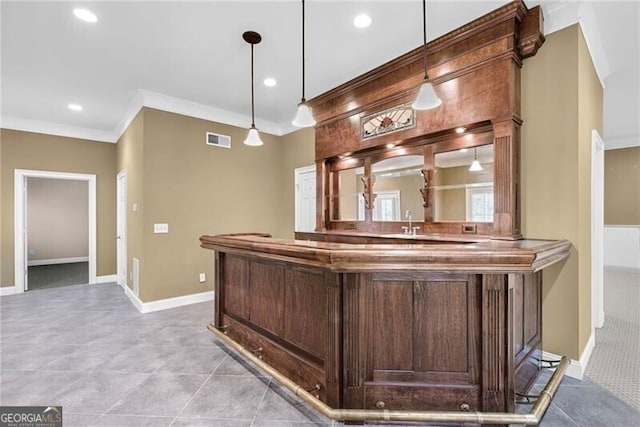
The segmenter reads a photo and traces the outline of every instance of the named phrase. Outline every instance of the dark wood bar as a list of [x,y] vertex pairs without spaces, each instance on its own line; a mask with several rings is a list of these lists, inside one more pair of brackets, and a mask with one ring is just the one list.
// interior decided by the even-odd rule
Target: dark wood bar
[[[410,106],[424,77],[422,48],[416,49],[309,101],[315,112],[316,230],[296,233],[296,240],[274,239],[263,234],[201,236],[201,247],[215,251],[215,313],[213,331],[267,367],[329,405],[322,410],[377,410],[376,419],[387,419],[385,411],[446,411],[437,416],[396,414],[398,420],[447,420],[450,413],[482,412],[479,418],[457,417],[457,421],[487,422],[481,417],[494,412],[493,424],[511,422],[517,394],[526,394],[539,372],[542,337],[542,269],[569,257],[569,241],[522,239],[520,212],[520,127],[520,71],[526,58],[534,55],[544,42],[540,7],[528,9],[522,1],[514,1],[427,44],[428,75],[442,104],[430,110],[415,110]],[[355,422],[367,419],[365,413],[333,414]],[[546,406],[525,422],[538,422]],[[548,404],[553,394],[548,392],[542,399]]]
[[254,235],[201,236],[201,247],[215,250],[216,269],[214,326],[245,347],[254,351],[268,364],[308,390],[314,390],[319,399],[336,408],[474,411],[513,411],[515,392],[525,392],[538,374],[541,339],[541,269],[567,257],[570,245],[567,241],[522,240],[510,242],[488,240],[470,243],[354,244],[275,239]]

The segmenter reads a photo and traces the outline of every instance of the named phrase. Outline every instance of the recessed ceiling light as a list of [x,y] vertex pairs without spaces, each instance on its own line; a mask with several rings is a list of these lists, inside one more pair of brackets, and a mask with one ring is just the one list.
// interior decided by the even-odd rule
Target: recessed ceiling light
[[277,85],[277,81],[273,78],[265,78],[263,82],[265,86],[269,87],[273,87]]
[[82,111],[83,109],[83,107],[81,105],[73,103],[69,104],[68,103],[68,108],[73,111]]
[[387,145],[386,143],[386,148],[390,149],[395,147],[395,144],[393,143],[388,143]]
[[466,128],[464,127],[457,127],[455,130],[456,133],[461,134],[465,132],[466,130]]
[[82,21],[93,23],[97,22],[97,16],[87,9],[77,8],[73,10],[74,15],[79,19],[84,20]]
[[372,21],[371,17],[365,14],[361,14],[357,16],[356,16],[353,21],[354,26],[358,28],[365,28],[369,27],[372,22]]

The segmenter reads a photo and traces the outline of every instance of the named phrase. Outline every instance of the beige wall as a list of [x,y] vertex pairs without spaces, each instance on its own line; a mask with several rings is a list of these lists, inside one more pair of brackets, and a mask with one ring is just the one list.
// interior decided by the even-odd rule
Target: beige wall
[[282,210],[281,215],[281,220],[278,225],[279,229],[276,234],[285,238],[294,238],[295,210],[295,186],[294,173],[295,169],[315,164],[315,132],[314,128],[306,128],[288,134],[281,137],[278,143],[281,153],[282,164],[280,181],[282,190],[280,193]]
[[116,232],[115,203],[115,185],[116,145],[85,140],[2,129],[0,135],[2,142],[1,164],[2,184],[1,192],[2,230],[2,273],[1,282],[2,286],[12,286],[14,282],[14,243],[13,239],[14,221],[14,169],[23,169],[92,174],[97,175],[97,275],[110,275],[116,273],[116,253],[114,236]]
[[575,25],[547,36],[547,40],[536,56],[526,60],[522,72],[522,112],[524,123],[522,130],[522,225],[524,235],[529,238],[569,239],[573,245],[569,259],[544,270],[543,333],[545,350],[579,360],[591,330],[590,309],[590,153],[592,128],[602,132],[602,89],[596,76],[579,28]]
[[612,225],[640,225],[640,147],[632,147],[605,151],[604,212],[604,223]]
[[88,248],[89,229],[88,212],[88,183],[84,181],[54,179],[28,178],[27,217],[28,241],[28,261],[56,260],[68,258],[88,257],[89,253]]
[[[313,134],[308,130],[297,132],[282,138],[262,133],[263,147],[248,147],[243,144],[247,129],[230,126],[148,108],[144,108],[118,143],[118,170],[126,169],[128,176],[128,227],[129,269],[132,255],[140,259],[140,299],[145,302],[212,290],[213,279],[213,252],[199,248],[198,238],[203,234],[243,232],[268,232],[277,237],[292,237],[294,224],[293,199],[293,168],[313,164]],[[206,131],[230,135],[232,139],[232,149],[208,146],[204,143]],[[169,234],[153,234],[153,223],[169,223]],[[207,273],[207,283],[199,283],[198,277],[199,272]],[[138,213],[132,212],[132,203],[138,203]]]
[[[435,221],[466,221],[467,215],[467,196],[465,188],[456,188],[454,189],[444,189],[436,190],[435,197]],[[483,171],[470,172],[468,166],[441,168],[437,168],[434,181],[436,186],[459,185],[470,183],[489,183],[493,182],[493,163],[483,163]]]
[[[144,137],[144,108],[137,115],[117,142],[117,173],[125,171],[127,176],[127,207],[126,211],[127,233],[127,285],[133,290],[133,279],[132,275],[133,269],[132,260],[136,257],[143,264],[143,216],[145,207],[143,189],[143,174],[144,166],[143,159]],[[144,281],[144,270],[141,268],[139,280]]]

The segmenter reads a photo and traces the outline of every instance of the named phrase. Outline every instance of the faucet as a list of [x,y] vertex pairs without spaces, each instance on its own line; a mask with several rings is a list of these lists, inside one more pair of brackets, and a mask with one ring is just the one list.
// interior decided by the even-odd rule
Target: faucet
[[416,234],[416,230],[420,228],[421,227],[412,227],[412,211],[409,209],[407,209],[405,214],[405,218],[408,219],[408,226],[403,226],[402,228],[404,232],[404,234],[409,235],[411,235],[415,236]]

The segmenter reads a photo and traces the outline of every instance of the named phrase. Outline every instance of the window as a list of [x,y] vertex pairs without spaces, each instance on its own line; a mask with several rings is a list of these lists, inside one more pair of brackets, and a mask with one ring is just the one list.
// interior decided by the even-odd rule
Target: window
[[494,216],[494,197],[493,186],[491,185],[482,184],[481,186],[475,186],[467,187],[466,192],[466,201],[467,211],[466,220],[470,222],[493,222]]
[[[375,193],[376,195],[374,202],[373,219],[375,221],[397,221],[401,220],[400,213],[400,190],[391,190],[389,191],[379,191]],[[359,205],[358,220],[364,220],[364,199],[361,195],[359,198]]]

